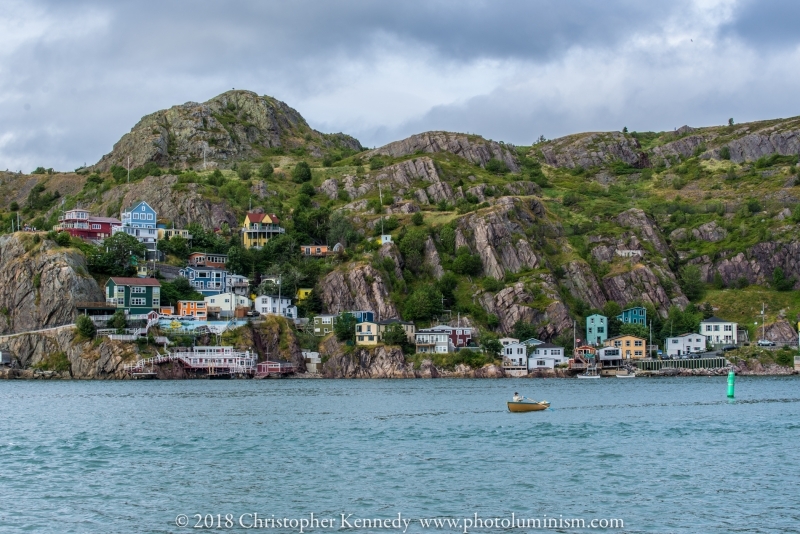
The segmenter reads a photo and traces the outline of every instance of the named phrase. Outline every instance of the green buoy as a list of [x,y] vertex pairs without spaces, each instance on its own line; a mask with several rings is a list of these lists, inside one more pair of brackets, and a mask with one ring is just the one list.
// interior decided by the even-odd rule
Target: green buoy
[[727,398],[734,398],[735,372],[731,369],[728,374],[728,381]]

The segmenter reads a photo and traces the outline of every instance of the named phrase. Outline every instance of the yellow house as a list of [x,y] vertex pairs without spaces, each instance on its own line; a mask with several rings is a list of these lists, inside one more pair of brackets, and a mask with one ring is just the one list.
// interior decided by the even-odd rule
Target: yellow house
[[280,226],[280,222],[277,216],[273,214],[253,213],[247,213],[241,230],[243,246],[248,249],[253,248],[261,248],[273,237],[285,233],[285,229]]
[[161,228],[157,228],[157,236],[158,240],[162,240],[168,238],[179,236],[187,240],[191,240],[192,236],[187,229]]
[[304,300],[309,297],[313,289],[309,288],[299,288],[297,291],[296,296],[296,300],[299,302]]
[[378,323],[365,321],[357,324],[356,327],[356,345],[377,345],[379,340],[379,327]]
[[619,348],[622,359],[642,359],[647,356],[646,349],[646,340],[637,336],[629,335],[621,335],[606,339],[604,343],[604,347],[612,347]]

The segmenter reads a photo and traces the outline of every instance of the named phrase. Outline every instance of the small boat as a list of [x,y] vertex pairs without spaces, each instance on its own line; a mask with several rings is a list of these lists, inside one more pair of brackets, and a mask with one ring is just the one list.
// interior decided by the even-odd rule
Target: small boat
[[596,366],[588,367],[585,373],[577,375],[578,378],[583,379],[599,379],[600,375],[598,374]]
[[519,401],[521,402],[509,401],[508,400],[507,405],[510,412],[521,412],[540,411],[545,410],[550,407],[550,403],[546,401],[540,401],[538,402],[530,400]]
[[629,371],[624,374],[616,374],[615,376],[618,378],[634,378],[636,377],[635,373],[632,373]]

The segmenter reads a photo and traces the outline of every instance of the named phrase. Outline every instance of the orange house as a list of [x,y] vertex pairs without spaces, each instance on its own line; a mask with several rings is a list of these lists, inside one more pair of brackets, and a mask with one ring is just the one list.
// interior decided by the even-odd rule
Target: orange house
[[307,245],[300,247],[301,255],[306,256],[318,257],[322,257],[326,256],[330,254],[328,245]]
[[184,317],[194,317],[199,320],[207,320],[207,303],[204,301],[196,301],[182,300],[178,302],[178,315]]

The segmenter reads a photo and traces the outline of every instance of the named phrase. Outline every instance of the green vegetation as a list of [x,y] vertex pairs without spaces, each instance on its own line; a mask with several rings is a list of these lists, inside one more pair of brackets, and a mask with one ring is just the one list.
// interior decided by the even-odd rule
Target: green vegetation
[[65,352],[58,352],[49,354],[39,362],[31,366],[33,369],[45,371],[64,372],[71,370],[71,364]]
[[80,336],[86,339],[92,339],[96,332],[96,328],[92,320],[88,316],[84,315],[80,315],[76,320],[76,330]]

